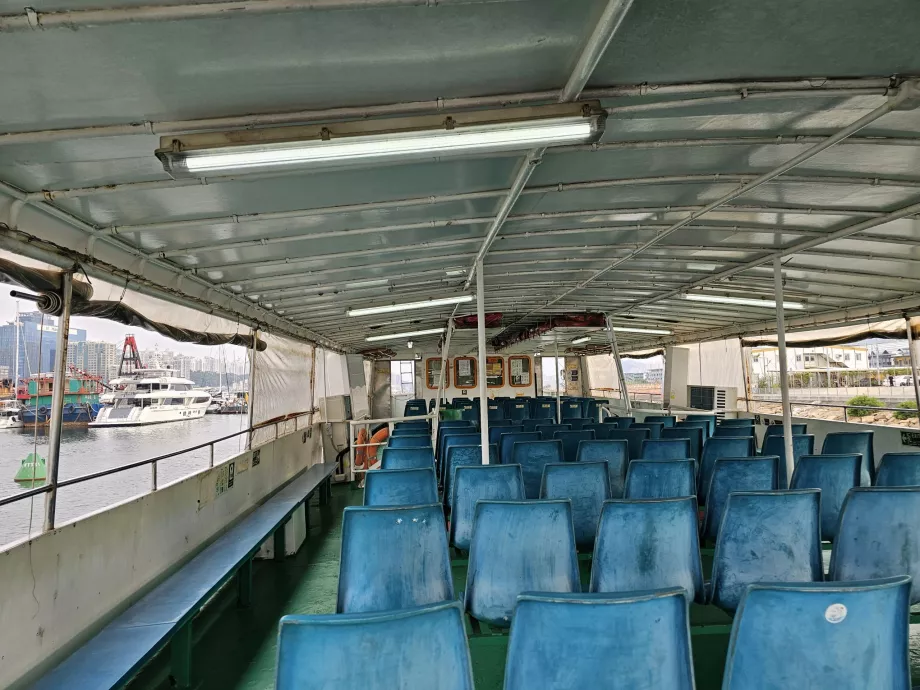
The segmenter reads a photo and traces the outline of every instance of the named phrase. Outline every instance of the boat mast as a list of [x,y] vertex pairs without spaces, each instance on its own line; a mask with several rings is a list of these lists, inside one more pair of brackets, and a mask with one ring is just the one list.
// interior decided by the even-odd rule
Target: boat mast
[[16,300],[16,308],[14,326],[14,330],[16,339],[15,348],[15,359],[13,385],[13,396],[14,400],[18,400],[18,384],[20,372],[19,364],[21,328],[19,318],[18,300]]

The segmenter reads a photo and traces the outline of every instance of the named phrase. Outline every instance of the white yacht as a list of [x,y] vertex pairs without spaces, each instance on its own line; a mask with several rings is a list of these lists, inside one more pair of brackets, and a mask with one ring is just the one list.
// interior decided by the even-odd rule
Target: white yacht
[[4,400],[0,402],[0,430],[5,429],[20,429],[24,427],[22,416],[20,412],[21,404],[18,400]]
[[118,378],[116,389],[109,394],[110,398],[89,427],[120,426],[135,426],[180,421],[203,417],[212,400],[208,391],[196,387],[193,381],[175,376],[173,371],[168,369],[147,369],[129,378]]

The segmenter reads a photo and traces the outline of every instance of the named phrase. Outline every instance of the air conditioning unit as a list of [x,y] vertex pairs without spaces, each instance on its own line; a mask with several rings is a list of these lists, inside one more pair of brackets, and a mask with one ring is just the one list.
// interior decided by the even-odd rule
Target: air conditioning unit
[[322,420],[326,422],[343,422],[352,418],[351,401],[350,396],[339,395],[321,398],[319,404]]
[[688,389],[688,405],[689,409],[710,410],[715,410],[718,417],[724,417],[725,411],[734,411],[737,407],[737,389],[733,387],[721,387],[690,385]]

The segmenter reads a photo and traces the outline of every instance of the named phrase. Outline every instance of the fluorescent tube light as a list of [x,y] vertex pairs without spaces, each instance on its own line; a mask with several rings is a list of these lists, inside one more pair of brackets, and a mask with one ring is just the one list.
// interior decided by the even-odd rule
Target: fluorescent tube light
[[613,331],[618,332],[633,333],[657,335],[671,335],[671,331],[659,329],[651,329],[628,327],[613,326]]
[[388,313],[458,304],[471,302],[473,299],[473,295],[460,295],[460,296],[444,298],[399,304],[384,305],[376,307],[363,308],[359,309],[350,309],[347,315],[352,317]]
[[418,331],[400,333],[388,335],[366,337],[365,342],[374,342],[387,340],[400,339],[411,337],[419,336],[440,334],[444,332],[446,328],[442,327],[440,328],[430,329]]
[[280,127],[234,132],[205,133],[162,137],[156,154],[169,174],[175,177],[200,177],[236,172],[257,172],[274,169],[339,167],[356,164],[372,164],[436,158],[446,156],[524,150],[536,148],[596,142],[603,133],[605,115],[598,102],[591,102],[490,111],[459,113],[454,115],[338,123],[321,126]]
[[[776,309],[776,302],[773,300],[765,300],[750,298],[740,298],[698,293],[688,293],[683,296],[684,300],[713,303],[749,306],[763,308]],[[783,306],[785,310],[802,310],[805,308],[804,304],[797,302],[784,301]]]
[[591,336],[585,336],[573,340],[570,344],[575,345],[587,342],[591,340]]

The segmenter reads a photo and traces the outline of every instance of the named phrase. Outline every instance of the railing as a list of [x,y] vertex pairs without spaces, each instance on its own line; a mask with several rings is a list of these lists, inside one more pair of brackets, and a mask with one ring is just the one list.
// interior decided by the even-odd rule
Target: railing
[[[806,407],[827,408],[843,410],[842,420],[845,424],[850,422],[850,415],[849,410],[857,409],[862,410],[869,410],[871,414],[878,412],[891,412],[895,413],[899,412],[906,415],[905,421],[913,419],[918,419],[918,425],[920,425],[920,418],[918,418],[918,410],[911,408],[885,407],[876,407],[868,405],[856,405],[806,402],[790,401],[791,406],[798,407]],[[761,403],[781,405],[780,401],[773,400],[753,399],[749,402],[753,405]],[[771,414],[752,410],[752,413]],[[869,415],[856,416],[857,420]],[[828,421],[841,421],[837,420],[829,419]]]
[[360,444],[356,442],[357,437],[354,432],[355,427],[369,427],[380,424],[387,423],[389,432],[392,432],[393,424],[402,421],[413,421],[432,420],[434,416],[433,412],[425,415],[395,417],[374,419],[348,420],[349,426],[349,460],[348,481],[355,481],[355,473],[366,472],[379,466],[380,458],[373,466],[367,466],[367,462],[360,468],[356,467],[356,448],[386,446],[388,441],[373,443],[369,442],[372,436],[368,433],[368,442]]

